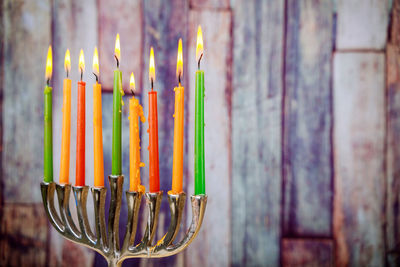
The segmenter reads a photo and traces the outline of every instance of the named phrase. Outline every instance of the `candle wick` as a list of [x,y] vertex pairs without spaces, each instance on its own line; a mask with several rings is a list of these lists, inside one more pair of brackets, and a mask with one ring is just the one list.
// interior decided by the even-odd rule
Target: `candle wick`
[[83,69],[81,67],[80,71],[81,69],[81,74],[80,78],[81,82],[83,79]]
[[198,61],[198,70],[200,70],[200,62],[203,56],[203,53],[201,53]]
[[117,68],[119,68],[119,60],[117,56],[115,55],[113,56],[115,57],[117,64]]
[[178,78],[179,88],[181,85],[181,73],[179,73]]
[[66,73],[67,79],[69,76],[69,71],[67,69]]
[[94,73],[96,80],[96,84],[99,80],[98,75],[97,74],[93,72],[93,75]]
[[132,89],[130,89],[133,96],[135,96],[134,90]]
[[48,87],[49,85],[50,87],[50,78],[48,78],[46,82]]
[[151,80],[151,90],[153,91],[154,84],[153,77]]

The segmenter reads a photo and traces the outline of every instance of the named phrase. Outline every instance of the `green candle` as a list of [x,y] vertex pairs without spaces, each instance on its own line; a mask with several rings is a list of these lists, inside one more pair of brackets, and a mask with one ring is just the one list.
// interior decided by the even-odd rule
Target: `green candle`
[[121,108],[122,104],[122,73],[119,69],[120,50],[119,37],[119,33],[117,35],[115,46],[115,57],[117,61],[117,70],[114,71],[113,96],[113,116],[112,149],[112,175],[122,175],[121,147],[121,116],[122,112]]
[[200,68],[200,61],[203,55],[203,42],[201,28],[199,25],[197,38],[196,59],[198,63],[198,71],[196,71],[195,92],[195,141],[194,158],[195,164],[194,168],[195,184],[195,195],[205,194],[205,168],[204,145],[204,72]]
[[44,182],[53,182],[53,162],[52,139],[52,88],[49,86],[52,72],[52,56],[51,45],[48,50],[47,60],[46,67],[46,76],[47,84],[44,90],[44,170]]

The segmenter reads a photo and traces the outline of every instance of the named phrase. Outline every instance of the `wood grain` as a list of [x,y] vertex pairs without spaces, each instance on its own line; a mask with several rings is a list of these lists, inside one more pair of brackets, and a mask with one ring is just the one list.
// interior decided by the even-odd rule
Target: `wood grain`
[[285,238],[282,242],[282,266],[298,267],[302,266],[333,266],[334,262],[334,257],[333,253],[334,249],[332,240],[326,239],[295,239]]
[[190,2],[190,8],[193,9],[210,9],[214,10],[221,9],[229,9],[230,7],[230,0],[189,0]]
[[332,5],[330,0],[318,1],[306,0],[302,1],[290,0],[288,6],[286,46],[284,115],[283,122],[284,126],[283,133],[284,199],[283,231],[285,236],[312,236],[327,237],[331,235],[332,203],[332,189],[331,130],[332,126],[331,103],[331,89],[330,85],[331,73],[330,63],[332,50]]
[[136,93],[142,92],[142,56],[143,20],[143,9],[141,0],[128,1],[118,0],[111,1],[105,0],[99,0],[98,3],[99,42],[100,71],[102,90],[112,91],[113,87],[113,72],[116,68],[116,62],[114,56],[115,40],[117,32],[120,34],[121,54],[120,67],[123,77],[122,81],[124,90],[130,94],[129,85],[129,81],[130,73],[133,72],[135,76],[136,88]]
[[380,50],[385,48],[387,36],[387,30],[389,19],[389,0],[373,0],[369,1],[347,0],[337,0],[337,25],[336,48],[340,50],[376,49]]
[[46,0],[36,1],[3,1],[4,13],[3,21],[4,25],[4,66],[3,95],[3,127],[2,174],[4,185],[4,197],[6,202],[32,203],[41,201],[40,190],[32,190],[32,188],[39,188],[39,184],[43,175],[43,92],[45,84],[44,74],[47,48],[51,43],[51,18],[50,1]]
[[[72,81],[71,96],[71,115],[70,166],[70,183],[75,184],[76,144],[77,100],[77,82],[80,78],[78,67],[78,56],[81,48],[84,52],[86,67],[83,78],[86,83],[86,123],[85,162],[86,166],[85,171],[86,185],[93,185],[93,164],[93,86],[95,79],[91,71],[92,67],[93,52],[98,40],[97,27],[97,5],[96,0],[92,0],[83,2],[76,0],[61,0],[53,3],[52,13],[53,35],[52,41],[53,45],[54,68],[53,71],[53,151],[54,179],[57,183],[59,179],[61,149],[62,123],[63,79],[67,76],[64,67],[64,60],[66,49],[69,48],[71,53],[71,70],[70,77]],[[94,257],[94,252],[76,244],[71,243],[60,236],[52,226],[51,229],[51,235],[49,257],[52,265],[61,265],[68,255],[63,253],[66,246],[73,255],[79,255],[82,259],[80,264],[87,265],[92,265]],[[93,203],[90,198],[87,207],[89,217],[94,217],[93,207]],[[71,195],[70,206],[75,207],[74,197]],[[73,215],[76,219],[76,213],[72,212]],[[108,110],[103,110],[106,114]]]
[[37,204],[5,204],[3,208],[4,215],[0,223],[0,266],[45,266],[47,261],[48,240],[49,236],[48,231],[48,222],[47,217],[41,203]]
[[279,265],[280,259],[281,214],[281,135],[283,58],[282,58],[284,38],[284,1],[253,1],[237,0],[234,7],[233,42],[232,131],[232,265],[237,266],[247,265],[252,266],[262,265],[275,266]]
[[[148,74],[150,47],[153,46],[155,57],[155,69],[156,79],[154,85],[154,89],[158,94],[158,127],[159,149],[160,188],[164,193],[164,199],[161,206],[160,217],[158,223],[158,228],[155,239],[160,239],[166,232],[169,225],[170,211],[167,199],[167,192],[171,189],[172,173],[173,148],[174,102],[174,88],[178,83],[176,76],[176,61],[179,37],[183,42],[184,62],[184,79],[182,83],[187,93],[187,79],[188,75],[187,68],[187,32],[189,3],[185,0],[174,0],[169,2],[160,0],[152,0],[150,1],[144,1],[143,10],[144,27],[143,68],[142,76],[143,82],[143,94],[142,101],[146,120],[148,120],[148,93],[150,89],[150,85]],[[141,169],[143,176],[143,182],[147,188],[149,184],[148,175],[148,138],[148,125],[147,121],[141,133],[141,157],[147,167]],[[152,265],[172,265],[183,261],[183,253],[179,255],[167,258],[153,260],[145,259],[141,260],[141,264]],[[184,179],[184,190],[187,185],[186,179]],[[184,224],[181,228],[186,228]]]
[[369,265],[374,266],[383,266],[385,261],[384,253],[384,199],[385,185],[384,162],[385,110],[384,53],[334,53],[334,100],[334,155],[335,185],[334,208],[334,232],[336,252],[335,258],[338,266],[350,265],[355,266]]
[[[231,195],[230,191],[231,177],[231,66],[231,13],[227,11],[198,11],[190,10],[189,15],[189,30],[188,43],[189,55],[188,59],[189,65],[189,86],[187,91],[189,95],[189,145],[189,175],[187,180],[189,186],[188,193],[193,195],[194,187],[194,119],[195,99],[194,94],[195,72],[197,68],[195,58],[196,38],[198,25],[202,25],[205,53],[200,67],[205,73],[205,159],[206,192],[208,196],[207,213],[200,232],[196,239],[186,251],[186,266],[226,266],[230,265],[231,241],[231,204],[229,200]],[[188,223],[191,218],[187,216]]]

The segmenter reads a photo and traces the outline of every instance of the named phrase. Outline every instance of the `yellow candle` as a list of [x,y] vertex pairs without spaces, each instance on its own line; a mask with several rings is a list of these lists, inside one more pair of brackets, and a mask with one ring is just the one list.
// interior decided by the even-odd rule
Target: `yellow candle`
[[63,105],[62,110],[63,114],[62,125],[62,132],[61,151],[60,174],[60,184],[69,184],[69,173],[70,151],[70,138],[71,116],[71,79],[68,78],[70,70],[71,63],[70,62],[70,53],[68,48],[65,55],[65,60],[64,65],[67,77],[63,82]]
[[178,46],[177,65],[177,69],[176,73],[179,84],[179,86],[174,88],[175,94],[175,101],[174,124],[174,134],[173,157],[172,187],[171,194],[180,194],[183,190],[182,182],[183,180],[183,145],[184,123],[184,88],[181,84],[181,80],[183,72],[182,42],[180,38]]
[[130,88],[132,92],[133,96],[129,101],[129,118],[130,122],[129,126],[130,136],[130,191],[136,191],[145,192],[145,186],[141,185],[140,176],[140,167],[146,166],[140,159],[140,142],[139,133],[138,116],[142,123],[145,122],[145,119],[142,106],[139,104],[139,100],[134,97],[135,82],[133,73],[131,73],[130,82]]
[[93,86],[93,121],[94,141],[93,139],[94,147],[94,187],[104,187],[104,171],[103,150],[102,127],[102,114],[101,91],[101,85],[98,81],[99,75],[99,65],[97,47],[95,47],[93,59],[93,72],[96,78],[96,82]]

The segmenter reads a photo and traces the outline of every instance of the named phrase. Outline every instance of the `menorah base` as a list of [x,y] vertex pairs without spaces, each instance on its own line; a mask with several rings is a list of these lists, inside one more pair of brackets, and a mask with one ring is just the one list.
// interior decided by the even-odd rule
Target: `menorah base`
[[[74,242],[90,248],[101,254],[107,261],[110,266],[120,266],[126,258],[156,258],[167,257],[178,253],[183,250],[194,240],[200,229],[203,220],[207,202],[207,195],[197,195],[191,196],[192,214],[192,222],[184,237],[180,242],[173,244],[179,231],[181,221],[186,199],[185,193],[177,194],[168,193],[168,198],[171,214],[170,224],[167,233],[153,245],[152,242],[155,234],[162,197],[162,191],[155,193],[145,193],[146,203],[149,213],[146,229],[140,243],[134,244],[138,220],[140,205],[143,196],[143,192],[126,192],[128,215],[124,240],[121,249],[119,238],[119,223],[122,195],[123,175],[117,176],[109,175],[111,197],[107,230],[105,220],[105,208],[106,188],[91,187],[94,202],[95,224],[95,233],[92,232],[89,222],[86,206],[89,187],[72,186],[68,184],[64,185],[42,182],[41,187],[42,199],[46,213],[53,227],[65,238]],[[71,187],[75,198],[78,221],[77,227],[71,216],[69,202]],[[57,191],[57,198],[59,206],[59,212],[56,211],[54,200],[54,191]]]

